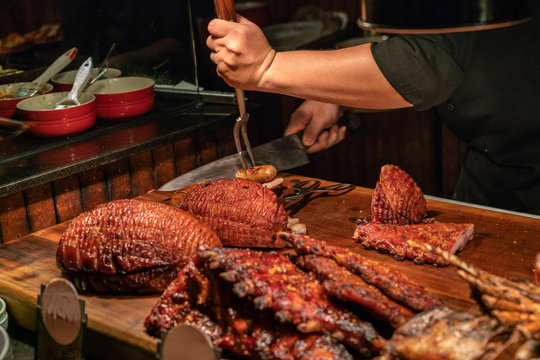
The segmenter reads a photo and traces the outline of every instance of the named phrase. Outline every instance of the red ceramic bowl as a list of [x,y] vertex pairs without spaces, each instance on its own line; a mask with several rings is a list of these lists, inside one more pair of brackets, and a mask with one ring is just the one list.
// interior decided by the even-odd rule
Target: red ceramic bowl
[[22,101],[17,104],[17,108],[22,118],[31,121],[31,125],[28,131],[34,135],[48,137],[54,137],[71,135],[86,130],[95,124],[96,119],[95,104],[95,98],[92,94],[86,93],[81,94],[79,100],[81,105],[74,106],[63,109],[54,109],[55,104],[64,98],[69,93],[65,92],[59,92],[29,98]]
[[[2,117],[11,118],[15,113],[17,109],[17,104],[21,101],[28,98],[28,97],[11,98],[19,89],[23,84],[29,84],[25,82],[5,84],[0,85],[0,116]],[[41,92],[42,94],[49,93],[53,91],[53,86],[47,83],[43,87]]]
[[[51,81],[54,85],[55,91],[61,92],[62,91],[70,91],[73,85],[76,74],[78,70],[73,70],[69,71],[60,73],[53,77]],[[121,76],[121,70],[114,68],[108,68],[108,70],[102,77],[102,79],[115,78]],[[93,79],[98,73],[98,68],[93,68],[90,79]]]
[[136,116],[148,112],[154,105],[154,80],[142,77],[121,77],[111,79],[99,80],[86,89],[86,91],[96,96],[96,111],[97,117],[107,119],[118,119]]

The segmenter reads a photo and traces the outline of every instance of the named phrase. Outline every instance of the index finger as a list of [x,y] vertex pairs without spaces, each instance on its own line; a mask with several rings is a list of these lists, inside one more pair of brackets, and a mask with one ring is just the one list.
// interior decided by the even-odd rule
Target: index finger
[[232,31],[237,26],[239,26],[239,24],[233,22],[220,19],[217,18],[210,21],[207,27],[207,29],[210,35],[217,38],[221,38],[224,37]]

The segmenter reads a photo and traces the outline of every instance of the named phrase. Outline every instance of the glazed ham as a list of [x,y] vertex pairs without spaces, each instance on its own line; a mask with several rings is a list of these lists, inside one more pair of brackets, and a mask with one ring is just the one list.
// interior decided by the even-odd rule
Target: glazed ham
[[361,243],[367,248],[375,249],[381,252],[389,254],[398,260],[402,260],[406,258],[410,259],[419,264],[428,263],[441,266],[445,266],[450,263],[440,256],[426,252],[418,248],[409,245],[408,241],[434,246],[453,254],[464,248],[467,243],[472,239],[474,231],[474,224],[439,223],[404,225],[396,225],[376,223],[372,223],[362,223],[358,224],[353,237],[354,240]]
[[136,200],[117,200],[102,205],[93,210],[82,214],[74,218],[61,237],[56,255],[57,265],[62,271],[72,276],[80,291],[91,289],[98,291],[129,292],[162,292],[187,262],[196,256],[197,247],[203,244],[213,247],[221,247],[221,242],[214,232],[206,225],[184,211],[165,204]]
[[394,224],[409,224],[418,223],[427,216],[426,205],[425,199],[421,190],[416,184],[410,175],[395,165],[384,165],[381,169],[380,176],[375,188],[374,194],[372,198],[371,209],[374,222]]
[[220,179],[213,181],[205,182],[191,186],[183,198],[178,204],[179,208],[188,212],[212,228],[225,246],[246,247],[262,247],[279,248],[284,246],[284,242],[274,239],[273,234],[287,229],[287,216],[282,205],[278,204],[276,195],[270,190],[258,183],[243,179]]

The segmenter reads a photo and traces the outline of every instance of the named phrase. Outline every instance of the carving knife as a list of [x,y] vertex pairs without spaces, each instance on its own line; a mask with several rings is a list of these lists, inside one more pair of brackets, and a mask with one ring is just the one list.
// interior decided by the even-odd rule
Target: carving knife
[[[308,163],[309,159],[301,140],[302,133],[295,133],[252,148],[253,154],[259,165],[272,165],[279,171],[291,169]],[[235,153],[199,167],[180,176],[163,185],[159,190],[164,191],[174,191],[195,183],[213,180],[221,178],[234,178],[237,171],[243,168],[240,157]]]

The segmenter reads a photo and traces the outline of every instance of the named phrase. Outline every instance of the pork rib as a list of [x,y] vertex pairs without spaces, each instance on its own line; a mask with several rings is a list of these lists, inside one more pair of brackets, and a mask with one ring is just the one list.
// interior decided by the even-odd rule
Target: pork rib
[[314,272],[322,282],[324,288],[327,294],[335,296],[341,300],[353,303],[363,308],[375,318],[385,321],[395,327],[403,323],[413,316],[413,312],[405,307],[393,301],[373,286],[365,283],[361,278],[345,268],[340,266],[332,259],[314,255],[305,255],[295,259],[295,263],[301,267]]
[[388,253],[396,259],[401,260],[406,258],[411,259],[417,264],[428,263],[441,266],[449,265],[448,261],[441,257],[432,253],[427,252],[409,245],[407,242],[411,240],[440,248],[450,253],[455,253],[464,248],[467,243],[472,239],[474,231],[474,224],[439,223],[404,225],[395,225],[376,223],[359,223],[353,236],[354,240],[361,243],[365,247]]
[[380,337],[371,324],[363,322],[353,314],[339,308],[329,301],[317,279],[299,269],[283,254],[276,252],[262,252],[245,249],[222,248],[203,251],[198,255],[207,259],[207,266],[211,269],[218,272],[220,277],[234,284],[232,288],[234,293],[240,298],[249,297],[257,309],[271,309],[279,321],[293,323],[298,330],[304,333],[318,332],[327,334],[336,340],[347,344],[358,351],[364,356],[371,356],[378,353],[384,343],[384,339]]
[[220,247],[221,243],[216,235],[210,228],[187,213],[171,206],[155,202],[136,200],[117,200],[99,206],[93,210],[75,217],[61,237],[56,254],[57,265],[62,271],[72,275],[79,286],[79,290],[84,291],[91,288],[97,291],[126,291],[161,292],[187,262],[195,257],[198,245],[203,244],[213,247]]
[[410,175],[395,165],[384,165],[381,169],[380,176],[375,188],[372,198],[371,209],[374,222],[394,224],[405,224],[418,223],[427,216],[426,205],[425,198],[421,190],[416,184]]
[[[332,360],[352,360],[352,356],[347,351],[345,347],[324,334],[301,334],[292,324],[279,324],[270,313],[259,312],[258,316],[253,316],[253,305],[233,297],[230,283],[212,275],[208,279],[194,263],[190,263],[179,273],[177,278],[167,288],[153,308],[145,323],[146,331],[154,336],[159,336],[160,331],[166,331],[179,324],[190,324],[200,329],[211,339],[213,343],[227,353],[239,357],[248,357],[252,359],[270,359],[305,360],[309,359]],[[219,282],[214,284],[211,280]]]
[[391,269],[373,260],[364,257],[347,249],[335,246],[331,246],[322,241],[311,238],[309,236],[297,235],[285,232],[281,232],[276,235],[291,244],[299,254],[313,254],[333,259],[340,265],[345,267],[362,278],[367,283],[376,287],[382,292],[397,302],[412,310],[419,312],[439,306],[443,304],[441,300],[414,282],[404,275]]
[[242,179],[220,179],[192,186],[179,203],[178,207],[192,214],[197,218],[211,227],[226,246],[245,247],[265,247],[278,248],[283,247],[283,243],[272,237],[278,231],[287,230],[287,216],[282,205],[278,205],[276,195],[270,190],[258,183]]

